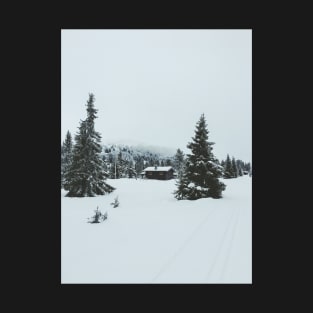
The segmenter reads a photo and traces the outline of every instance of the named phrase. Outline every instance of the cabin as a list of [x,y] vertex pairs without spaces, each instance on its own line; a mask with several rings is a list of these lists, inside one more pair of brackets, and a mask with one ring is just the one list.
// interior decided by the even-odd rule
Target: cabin
[[174,169],[170,166],[165,167],[163,166],[155,166],[153,167],[148,167],[143,170],[144,173],[146,178],[151,179],[168,180],[173,178],[174,176]]

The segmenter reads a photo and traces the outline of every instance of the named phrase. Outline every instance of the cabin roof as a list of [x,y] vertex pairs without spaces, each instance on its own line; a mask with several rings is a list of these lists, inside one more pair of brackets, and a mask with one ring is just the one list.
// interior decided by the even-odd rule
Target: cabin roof
[[156,169],[153,165],[153,167],[148,167],[143,170],[144,171],[169,171],[169,170],[173,168],[170,166],[165,166],[167,167],[161,166],[157,166]]

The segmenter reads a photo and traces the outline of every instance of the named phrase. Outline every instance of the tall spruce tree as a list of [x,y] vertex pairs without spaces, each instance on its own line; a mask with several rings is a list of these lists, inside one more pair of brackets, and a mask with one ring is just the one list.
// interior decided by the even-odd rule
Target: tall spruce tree
[[73,150],[73,159],[70,167],[65,176],[64,190],[68,190],[67,197],[91,197],[97,195],[103,195],[112,192],[115,188],[105,183],[106,177],[103,165],[103,161],[100,154],[101,152],[101,135],[95,131],[94,124],[94,119],[95,121],[97,111],[94,106],[95,99],[93,94],[89,94],[89,98],[86,105],[87,107],[87,119],[80,122],[79,130],[75,137],[75,144]]
[[178,178],[182,178],[181,177],[183,173],[183,169],[185,160],[184,159],[184,155],[183,151],[178,148],[176,153],[174,157],[174,168],[177,172]]
[[192,142],[188,143],[187,148],[191,150],[191,154],[187,154],[186,163],[182,177],[178,181],[177,185],[178,189],[174,193],[176,198],[180,200],[183,199],[193,200],[210,197],[217,199],[222,197],[222,192],[226,187],[224,183],[220,182],[218,178],[221,177],[222,173],[221,166],[216,164],[216,159],[212,151],[213,142],[208,142],[208,132],[204,114],[202,114],[196,126],[195,135],[192,139]]
[[65,140],[64,141],[62,144],[61,151],[61,188],[65,187],[64,186],[65,173],[67,172],[70,166],[72,161],[73,143],[71,133],[68,131],[67,131]]

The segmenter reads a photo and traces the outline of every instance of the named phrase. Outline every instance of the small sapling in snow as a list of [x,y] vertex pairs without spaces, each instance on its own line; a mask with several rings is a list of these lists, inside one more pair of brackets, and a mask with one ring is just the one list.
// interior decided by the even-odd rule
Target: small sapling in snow
[[110,204],[113,205],[113,209],[114,208],[119,206],[118,196],[113,200],[115,201]]
[[90,218],[88,222],[91,223],[99,223],[107,219],[108,217],[108,215],[106,211],[103,215],[98,209],[98,206],[97,209],[95,211],[95,215]]

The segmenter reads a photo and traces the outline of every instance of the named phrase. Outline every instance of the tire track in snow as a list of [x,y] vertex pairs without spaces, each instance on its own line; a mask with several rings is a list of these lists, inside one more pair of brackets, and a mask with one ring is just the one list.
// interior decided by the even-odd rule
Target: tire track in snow
[[235,222],[233,226],[231,234],[231,238],[230,243],[227,250],[227,254],[224,262],[223,265],[220,277],[220,281],[221,280],[224,278],[226,267],[229,262],[229,257],[230,259],[231,252],[233,245],[235,235],[237,228],[237,226],[239,218],[241,212],[241,208],[239,207]]
[[212,209],[209,213],[194,230],[192,233],[184,242],[180,247],[174,254],[174,255],[167,260],[156,275],[154,277],[151,282],[155,282],[161,274],[163,274],[166,270],[174,261],[177,257],[177,256],[183,252],[186,247],[195,236],[206,223],[209,218],[214,213],[218,211],[218,209],[214,208],[216,209]]
[[236,210],[233,210],[231,217],[230,217],[224,232],[219,246],[218,247],[217,252],[215,256],[211,266],[209,270],[205,276],[204,282],[207,283],[214,269],[218,258],[222,250],[222,248],[225,244],[225,240],[227,236],[226,236],[229,231],[231,227],[230,226],[236,215]]

